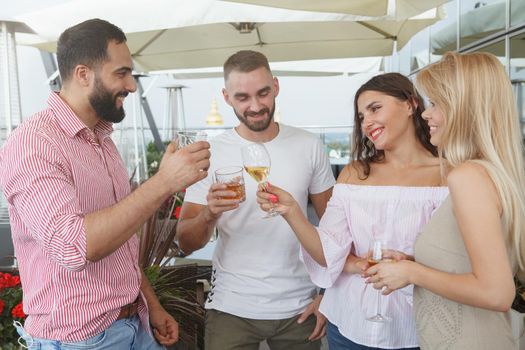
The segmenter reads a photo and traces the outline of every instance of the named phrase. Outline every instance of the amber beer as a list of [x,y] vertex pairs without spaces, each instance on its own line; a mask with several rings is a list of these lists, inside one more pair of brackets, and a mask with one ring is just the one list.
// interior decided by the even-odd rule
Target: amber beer
[[232,182],[230,183],[226,183],[227,190],[235,192],[237,194],[233,197],[225,197],[220,199],[236,199],[240,201],[240,202],[244,202],[246,198],[245,187],[243,183],[236,182]]
[[219,183],[226,184],[227,190],[235,192],[235,196],[223,197],[219,199],[235,199],[241,202],[245,201],[246,195],[243,174],[243,167],[239,166],[232,166],[215,170],[215,174],[216,182]]

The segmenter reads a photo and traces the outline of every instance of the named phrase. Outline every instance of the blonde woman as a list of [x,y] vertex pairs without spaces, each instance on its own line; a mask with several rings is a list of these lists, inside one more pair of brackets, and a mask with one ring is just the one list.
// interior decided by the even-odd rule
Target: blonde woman
[[512,88],[503,66],[493,55],[486,53],[473,53],[467,54],[447,53],[440,61],[422,70],[416,78],[418,89],[430,99],[423,116],[430,126],[431,140],[440,152],[443,169],[449,169],[446,175],[450,196],[435,213],[415,243],[415,261],[406,260],[379,264],[367,270],[368,280],[377,289],[383,288],[383,295],[414,283],[414,304],[419,341],[422,349],[516,349],[515,341],[512,336],[508,313],[515,294],[513,278],[518,266],[523,267],[524,245],[522,234],[525,229],[525,180],[520,129]]

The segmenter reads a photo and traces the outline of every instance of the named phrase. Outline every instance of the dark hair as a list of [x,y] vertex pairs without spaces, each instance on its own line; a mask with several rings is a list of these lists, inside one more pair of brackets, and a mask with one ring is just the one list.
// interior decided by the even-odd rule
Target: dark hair
[[57,45],[57,58],[60,75],[63,81],[69,80],[76,66],[82,64],[92,68],[108,59],[107,53],[107,49],[109,41],[116,41],[118,44],[126,42],[126,37],[122,30],[116,26],[106,21],[99,19],[91,19],[66,29],[60,36]]
[[271,70],[267,58],[261,53],[256,51],[248,50],[239,51],[228,58],[223,65],[224,79],[226,81],[229,75],[233,70],[246,73],[251,72],[261,67],[265,67],[271,74]]
[[370,163],[383,160],[384,156],[384,151],[380,150],[376,150],[374,144],[363,134],[361,126],[362,121],[359,117],[358,105],[357,104],[359,96],[366,91],[376,91],[393,97],[403,101],[408,101],[415,106],[412,119],[414,124],[416,137],[423,146],[426,149],[433,155],[437,157],[438,153],[437,148],[430,143],[430,138],[429,127],[422,117],[422,113],[424,109],[423,99],[417,91],[411,81],[403,75],[398,73],[386,73],[372,78],[360,87],[355,94],[354,103],[354,126],[353,135],[352,156],[362,167],[364,177],[361,179],[366,179],[370,173]]

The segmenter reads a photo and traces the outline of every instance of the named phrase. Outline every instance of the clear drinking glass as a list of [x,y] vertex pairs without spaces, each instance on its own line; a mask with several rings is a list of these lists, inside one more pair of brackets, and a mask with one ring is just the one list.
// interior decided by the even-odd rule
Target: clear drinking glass
[[[384,253],[387,249],[387,245],[385,241],[378,239],[372,238],[370,242],[367,258],[369,266],[373,266],[380,262],[384,259]],[[378,290],[377,293],[378,297],[377,301],[376,314],[372,316],[367,318],[368,321],[377,322],[381,323],[390,321],[390,318],[382,314],[381,307],[381,301],[382,297],[381,290]]]
[[[254,143],[242,147],[241,149],[244,168],[248,174],[266,190],[271,163],[270,157],[268,151],[262,143]],[[268,218],[280,215],[272,207],[270,210],[263,218]]]
[[180,131],[182,132],[177,132],[177,144],[179,149],[188,146],[188,145],[198,141],[206,141],[208,136],[206,132],[202,131]]
[[245,185],[243,175],[243,167],[239,166],[229,166],[231,167],[220,168],[215,171],[215,179],[217,183],[221,183],[226,185],[227,190],[235,192],[237,194],[233,197],[225,197],[221,199],[236,199],[240,201],[240,202],[244,202],[246,198],[245,189]]

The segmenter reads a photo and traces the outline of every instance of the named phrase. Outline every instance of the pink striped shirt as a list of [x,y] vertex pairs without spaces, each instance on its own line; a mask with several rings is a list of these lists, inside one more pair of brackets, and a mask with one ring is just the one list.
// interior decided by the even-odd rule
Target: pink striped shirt
[[390,248],[412,255],[415,239],[423,227],[448,194],[448,189],[444,187],[365,186],[345,184],[337,184],[334,188],[333,195],[321,220],[318,228],[327,264],[326,269],[315,262],[307,252],[302,249],[302,257],[313,282],[326,290],[320,309],[330,322],[336,325],[342,335],[356,343],[370,347],[388,349],[418,347],[417,338],[412,306],[412,287],[408,286],[387,296],[382,296],[382,314],[392,318],[392,322],[384,323],[376,323],[365,320],[376,313],[377,291],[370,285],[365,285],[365,279],[357,274],[348,274],[342,271],[347,255],[353,250],[357,256],[366,257],[370,240],[374,231],[376,237],[387,241]]
[[[77,341],[89,338],[105,330],[115,321],[121,307],[134,301],[139,294],[141,271],[138,265],[138,238],[134,236],[112,254],[97,262],[91,262],[86,260],[86,238],[84,226],[84,215],[113,205],[129,194],[130,190],[126,168],[110,136],[112,129],[111,123],[100,121],[92,132],[76,115],[57,93],[51,93],[47,108],[19,126],[10,136],[0,151],[0,183],[8,203],[13,241],[24,292],[24,312],[29,315],[23,328],[33,337],[66,341]],[[142,301],[139,310],[144,325],[149,325],[146,305]]]

